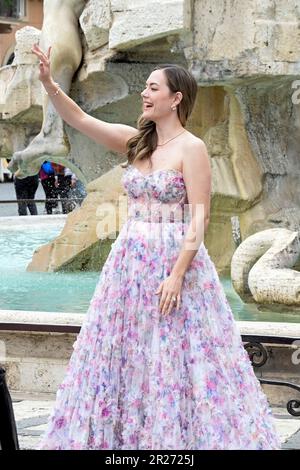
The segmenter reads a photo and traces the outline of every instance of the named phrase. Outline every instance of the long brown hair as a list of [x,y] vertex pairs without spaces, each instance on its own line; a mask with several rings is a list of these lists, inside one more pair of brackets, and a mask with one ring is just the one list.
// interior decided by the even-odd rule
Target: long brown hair
[[[191,113],[195,102],[197,91],[197,82],[191,73],[187,71],[184,67],[173,64],[165,64],[156,67],[154,70],[163,70],[166,76],[168,86],[171,92],[175,93],[179,91],[183,94],[182,99],[176,108],[178,117],[183,127],[185,127],[187,120]],[[141,115],[138,120],[137,125],[139,133],[128,141],[127,146],[127,160],[126,164],[121,166],[126,166],[132,163],[136,160],[140,160],[148,158],[151,165],[150,158],[157,146],[157,135],[155,122],[146,119]]]

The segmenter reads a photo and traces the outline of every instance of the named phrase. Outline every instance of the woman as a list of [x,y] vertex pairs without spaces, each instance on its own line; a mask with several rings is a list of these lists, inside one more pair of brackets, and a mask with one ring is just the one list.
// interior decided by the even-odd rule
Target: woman
[[[143,113],[137,129],[124,125],[107,123],[87,115],[62,91],[50,76],[50,48],[46,54],[36,45],[32,50],[40,60],[40,79],[58,112],[67,123],[106,147],[126,155],[129,163],[122,177],[123,184],[128,193],[129,215],[118,236],[104,265],[84,323],[76,341],[65,378],[57,393],[57,398],[47,431],[40,444],[40,449],[278,449],[280,445],[268,404],[254,373],[214,266],[203,243],[203,235],[209,221],[211,174],[209,159],[204,143],[185,129],[186,121],[192,110],[198,86],[191,74],[181,67],[169,65],[156,69],[151,73],[141,94],[143,101]],[[181,210],[189,202],[189,212]]]

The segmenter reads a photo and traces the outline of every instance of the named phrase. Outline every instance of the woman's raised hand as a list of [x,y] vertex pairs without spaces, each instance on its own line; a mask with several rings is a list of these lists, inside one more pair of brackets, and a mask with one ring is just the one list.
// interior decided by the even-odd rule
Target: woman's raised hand
[[47,53],[44,53],[37,44],[34,44],[34,45],[31,50],[38,58],[39,60],[39,80],[43,83],[47,82],[51,80],[50,67],[50,61],[51,45],[48,49]]

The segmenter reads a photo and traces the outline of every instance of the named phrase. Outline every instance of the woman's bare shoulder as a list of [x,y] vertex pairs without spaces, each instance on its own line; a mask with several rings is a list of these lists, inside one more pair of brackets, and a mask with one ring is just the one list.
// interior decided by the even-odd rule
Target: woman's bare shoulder
[[207,154],[207,148],[205,142],[200,138],[188,131],[184,143],[185,151],[185,155],[190,155],[188,154],[196,155],[203,154]]
[[189,131],[187,131],[186,136],[186,144],[191,147],[195,146],[197,148],[205,146],[205,144],[203,140],[191,132]]

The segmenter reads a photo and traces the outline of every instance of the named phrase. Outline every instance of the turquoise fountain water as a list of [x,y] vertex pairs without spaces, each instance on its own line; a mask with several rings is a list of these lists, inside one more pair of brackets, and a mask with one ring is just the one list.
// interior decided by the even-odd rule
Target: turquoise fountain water
[[96,285],[99,274],[94,272],[64,273],[48,273],[26,272],[26,268],[32,257],[34,250],[57,236],[60,231],[60,227],[46,226],[20,228],[0,230],[0,244],[2,248],[0,254],[0,309],[7,310],[26,310],[41,311],[74,312],[82,313],[86,311]]
[[[0,228],[0,244],[2,248],[0,252],[0,310],[20,310],[86,313],[100,273],[90,272],[64,273],[36,273],[26,272],[26,268],[32,257],[34,250],[57,236],[63,226],[45,225],[26,225],[26,229],[21,225],[14,227]],[[235,292],[233,288],[229,277],[221,277],[222,284],[236,320],[286,322],[300,322],[300,311],[296,312],[292,309],[280,307],[279,311],[272,311],[266,308],[261,311],[256,304],[245,304]]]

